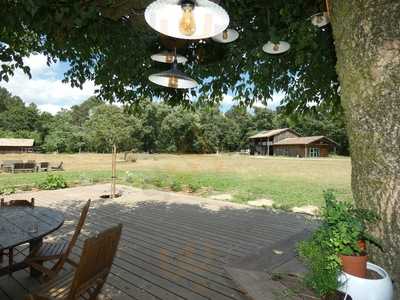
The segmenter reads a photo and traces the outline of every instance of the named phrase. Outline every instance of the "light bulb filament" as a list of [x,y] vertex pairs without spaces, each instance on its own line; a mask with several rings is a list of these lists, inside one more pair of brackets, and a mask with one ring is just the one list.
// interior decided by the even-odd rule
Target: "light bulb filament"
[[223,32],[223,40],[227,40],[228,38],[228,31],[226,30],[224,31]]
[[195,20],[193,14],[194,6],[191,4],[184,4],[186,5],[182,5],[183,14],[180,23],[179,28],[180,26],[180,31],[183,35],[190,36],[194,34],[196,30],[196,25]]
[[170,76],[172,77],[169,77],[168,86],[172,88],[177,88],[178,86],[178,78],[174,76]]

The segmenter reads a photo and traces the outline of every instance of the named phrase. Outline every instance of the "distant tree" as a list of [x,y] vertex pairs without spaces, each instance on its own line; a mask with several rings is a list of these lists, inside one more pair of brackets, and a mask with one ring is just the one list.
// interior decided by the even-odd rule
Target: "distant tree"
[[274,124],[274,120],[276,113],[268,108],[256,107],[254,109],[254,114],[252,120],[252,125],[256,131],[269,130],[276,128],[276,125]]
[[140,133],[142,126],[140,120],[139,120],[133,116],[126,115],[121,108],[115,106],[103,104],[94,108],[89,118],[84,125],[85,140],[87,140],[88,150],[98,152],[109,152],[114,143],[120,151],[129,150],[141,147],[141,138]]
[[199,125],[198,138],[199,144],[201,148],[201,152],[206,153],[214,153],[218,151],[222,151],[224,147],[223,141],[225,136],[224,127],[226,120],[222,113],[219,111],[218,106],[214,105],[215,106],[206,106],[198,109],[199,121]]
[[96,97],[94,97],[94,96],[89,98],[80,104],[79,105],[75,105],[71,107],[72,121],[75,125],[82,127],[84,123],[88,120],[91,112],[94,108],[104,103],[102,101]]
[[225,125],[225,129],[227,130],[228,138],[226,141],[227,148],[231,151],[237,151],[248,147],[248,137],[254,132],[255,128],[252,118],[246,107],[242,106],[234,106],[229,110],[225,114],[227,121]]
[[160,140],[161,142],[160,148],[164,151],[168,152],[189,153],[198,153],[201,149],[200,145],[198,141],[199,123],[198,115],[182,107],[175,107],[164,119],[161,124]]
[[66,110],[61,110],[54,118],[49,127],[51,128],[48,135],[46,136],[44,145],[43,146],[44,150],[48,152],[78,152],[84,149],[85,145],[84,140],[84,136],[81,128],[77,126],[72,123],[72,116],[70,111]]

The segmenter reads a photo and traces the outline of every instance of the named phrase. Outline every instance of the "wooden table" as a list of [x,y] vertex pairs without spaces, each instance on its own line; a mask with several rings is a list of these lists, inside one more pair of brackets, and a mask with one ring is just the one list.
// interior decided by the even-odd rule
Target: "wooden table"
[[[12,249],[17,246],[22,244],[29,243],[30,247],[30,251],[41,244],[44,237],[61,227],[64,221],[64,217],[63,213],[53,209],[41,207],[37,207],[33,208],[29,207],[7,207],[3,208],[0,208],[0,250]],[[2,276],[28,267],[23,262],[12,264],[12,267],[7,266],[0,269],[0,276]],[[31,276],[37,276],[41,274],[36,271],[31,269]]]

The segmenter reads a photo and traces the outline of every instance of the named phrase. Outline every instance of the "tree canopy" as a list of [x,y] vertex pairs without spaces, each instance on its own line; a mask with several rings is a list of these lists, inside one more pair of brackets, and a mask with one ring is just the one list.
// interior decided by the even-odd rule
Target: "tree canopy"
[[0,137],[34,138],[37,146],[45,152],[109,152],[113,144],[117,145],[119,151],[127,151],[185,153],[215,153],[219,151],[231,152],[248,149],[249,143],[248,137],[256,132],[276,128],[289,127],[304,135],[326,135],[339,143],[338,153],[348,155],[348,149],[347,136],[345,132],[343,115],[333,115],[319,109],[318,113],[298,114],[289,115],[282,111],[272,111],[263,107],[256,107],[252,111],[243,107],[233,106],[226,112],[221,111],[217,105],[198,105],[196,109],[191,110],[184,106],[179,105],[172,107],[162,102],[142,101],[140,109],[132,110],[130,106],[107,105],[95,97],[90,97],[81,104],[62,110],[54,116],[45,112],[41,112],[33,105],[27,105],[18,97],[13,96],[4,89],[0,87]]
[[[71,85],[80,87],[87,80],[93,80],[98,87],[98,97],[112,102],[137,103],[142,99],[163,98],[166,102],[190,104],[194,100],[202,102],[219,102],[225,94],[232,93],[240,103],[249,105],[258,100],[267,101],[276,91],[285,91],[286,109],[302,111],[322,102],[334,107],[339,103],[337,75],[334,68],[336,60],[330,27],[322,30],[312,25],[308,17],[324,9],[324,0],[296,0],[280,1],[237,0],[225,1],[221,3],[231,16],[231,26],[240,31],[240,39],[226,46],[210,41],[179,41],[179,52],[190,58],[183,70],[201,83],[200,88],[188,92],[159,87],[147,81],[148,76],[166,67],[151,61],[150,56],[159,50],[177,43],[159,35],[146,24],[143,17],[143,10],[151,0],[113,1],[100,0],[38,1],[6,0],[0,3],[0,60],[2,65],[0,80],[8,80],[17,68],[21,68],[29,75],[29,67],[24,65],[23,57],[38,52],[47,55],[49,64],[58,60],[69,62],[70,68],[65,74],[65,78]],[[291,50],[287,53],[277,56],[265,54],[261,48],[268,40],[285,40],[291,43]]]

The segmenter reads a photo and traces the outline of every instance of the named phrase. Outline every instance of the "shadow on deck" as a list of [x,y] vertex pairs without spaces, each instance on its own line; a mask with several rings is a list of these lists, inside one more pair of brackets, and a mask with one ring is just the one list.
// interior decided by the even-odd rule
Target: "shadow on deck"
[[[123,231],[119,248],[112,270],[107,282],[106,290],[114,300],[133,299],[219,299],[223,300],[247,299],[245,294],[233,281],[224,267],[242,258],[269,248],[299,233],[310,226],[302,216],[283,213],[276,213],[267,210],[243,208],[223,208],[215,211],[203,208],[199,205],[150,201],[123,203],[107,200],[94,200],[88,218],[73,254],[73,259],[77,261],[85,238],[118,223],[123,223]],[[34,279],[30,278],[28,271],[24,270],[13,275],[0,278],[0,300],[22,300],[25,294],[37,288],[40,284]],[[62,229],[54,233],[54,238],[67,238],[72,233],[79,214],[82,202],[72,201],[58,201],[47,205],[65,212],[65,223]],[[38,196],[38,205],[43,205],[40,201]]]

